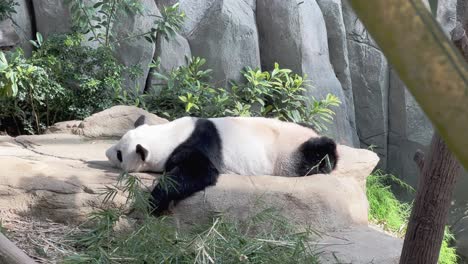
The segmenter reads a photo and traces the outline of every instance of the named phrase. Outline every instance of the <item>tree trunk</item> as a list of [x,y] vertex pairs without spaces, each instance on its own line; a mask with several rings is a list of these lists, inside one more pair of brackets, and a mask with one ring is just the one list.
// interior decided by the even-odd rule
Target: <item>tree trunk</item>
[[435,264],[437,263],[445,227],[452,194],[461,166],[455,157],[450,151],[440,136],[435,132],[432,141],[428,157],[422,162],[423,168],[421,172],[415,199],[405,238],[402,252],[400,260],[400,264],[407,264],[411,263],[424,264]]
[[2,234],[0,232],[0,263],[17,264],[35,264],[36,262],[29,257],[13,243],[9,240]]

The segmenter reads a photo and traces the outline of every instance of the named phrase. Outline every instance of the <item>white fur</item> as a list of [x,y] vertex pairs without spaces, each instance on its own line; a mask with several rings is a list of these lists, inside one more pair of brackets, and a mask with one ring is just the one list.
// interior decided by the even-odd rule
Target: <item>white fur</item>
[[319,136],[312,130],[293,123],[283,122],[278,120],[258,117],[227,117],[223,118],[210,118],[216,126],[222,140],[223,148],[223,158],[226,171],[244,175],[290,175],[292,168],[290,167],[292,154],[302,143],[312,137]]
[[[304,142],[310,138],[318,136],[314,131],[296,124],[284,122],[278,120],[256,117],[225,117],[223,118],[210,118],[217,128],[222,141],[223,159],[225,167],[223,173],[234,173],[244,175],[290,175],[293,170],[291,166],[293,152]],[[159,172],[164,170],[164,165],[173,150],[190,136],[195,127],[196,118],[184,117],[165,124],[152,126],[144,125],[126,133],[118,143],[107,150],[106,155],[113,164],[127,171],[154,171]],[[144,163],[136,152],[136,144],[140,144],[150,153]],[[122,152],[123,162],[118,162],[116,154],[117,149]]]

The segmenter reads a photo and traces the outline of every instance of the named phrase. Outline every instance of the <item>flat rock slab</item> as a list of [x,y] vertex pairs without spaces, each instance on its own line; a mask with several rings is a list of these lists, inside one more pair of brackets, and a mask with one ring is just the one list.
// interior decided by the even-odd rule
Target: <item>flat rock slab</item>
[[[225,214],[240,219],[257,210],[259,202],[262,208],[271,207],[279,209],[290,221],[303,226],[307,225],[328,234],[319,241],[322,263],[337,263],[335,256],[343,263],[395,263],[398,258],[402,241],[367,227],[367,219],[368,205],[365,193],[365,180],[374,168],[378,161],[377,155],[369,151],[339,146],[340,160],[336,170],[330,175],[316,175],[304,177],[253,176],[221,175],[217,184],[177,204],[171,211],[181,226],[199,223],[207,219],[209,212]],[[101,191],[107,186],[116,183],[120,171],[112,167],[105,157],[105,150],[116,141],[111,140],[93,139],[71,134],[48,134],[37,136],[22,136],[15,138],[0,135],[0,216],[15,214],[51,219],[56,222],[77,224],[85,221],[89,213],[96,209],[109,206],[124,207],[126,198],[123,194],[118,194],[112,204],[103,205]],[[136,173],[149,189],[158,176],[146,173]]]
[[[88,213],[102,206],[102,191],[106,186],[115,184],[120,173],[116,168],[111,167],[105,156],[105,150],[113,144],[113,140],[95,139],[69,134],[47,134],[38,136],[0,137],[0,197],[0,211],[6,211],[18,214],[30,214],[48,218],[58,222],[72,223],[84,221]],[[368,205],[365,193],[365,180],[378,162],[377,155],[369,151],[339,145],[340,160],[336,169],[331,175],[316,175],[304,177],[253,176],[221,175],[217,185],[195,195],[179,203],[172,210],[176,218],[180,219],[182,223],[191,224],[202,221],[208,216],[207,212],[220,212],[229,214],[240,219],[256,209],[256,205],[260,200],[264,206],[279,208],[292,221],[302,225],[310,225],[322,230],[330,231],[357,225],[367,225],[367,215]],[[137,173],[149,189],[158,176],[146,173]],[[124,195],[118,195],[112,206],[124,206],[125,199]]]
[[403,244],[403,240],[381,232],[371,227],[359,227],[355,228],[329,233],[322,238],[318,243],[318,250],[322,252],[319,257],[321,264],[351,263],[361,264],[368,263],[391,264],[398,264]]

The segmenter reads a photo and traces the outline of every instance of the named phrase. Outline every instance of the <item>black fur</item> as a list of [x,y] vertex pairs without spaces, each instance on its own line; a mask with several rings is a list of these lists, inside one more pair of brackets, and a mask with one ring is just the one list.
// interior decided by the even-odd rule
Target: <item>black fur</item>
[[145,124],[146,120],[146,119],[145,115],[141,115],[134,123],[134,127],[136,128],[144,124]]
[[324,174],[329,173],[335,168],[338,159],[337,148],[336,143],[331,139],[325,136],[318,138],[312,138],[302,144],[299,148],[297,152],[297,167],[296,171],[298,176],[303,176],[322,173]]
[[144,148],[144,147],[139,144],[137,144],[136,147],[136,153],[139,154],[143,162],[144,160],[145,162],[147,155],[148,157],[148,150]]
[[190,137],[173,151],[165,165],[166,177],[170,177],[169,184],[163,186],[159,184],[152,190],[150,203],[152,207],[152,213],[159,216],[163,211],[167,210],[171,201],[179,201],[190,196],[195,193],[203,190],[209,186],[215,185],[222,167],[222,143],[218,132],[214,124],[210,121],[206,119],[197,119],[195,128]]

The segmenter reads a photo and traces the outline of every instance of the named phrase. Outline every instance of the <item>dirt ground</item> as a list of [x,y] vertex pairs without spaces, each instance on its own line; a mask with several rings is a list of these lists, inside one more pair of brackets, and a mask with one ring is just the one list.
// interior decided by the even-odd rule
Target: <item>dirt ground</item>
[[39,263],[46,263],[51,264],[60,262],[64,256],[69,256],[77,252],[72,246],[71,236],[84,231],[75,226],[69,226],[48,220],[40,220],[27,217],[22,217],[12,214],[2,214],[0,218],[0,230],[5,235],[29,256]]

